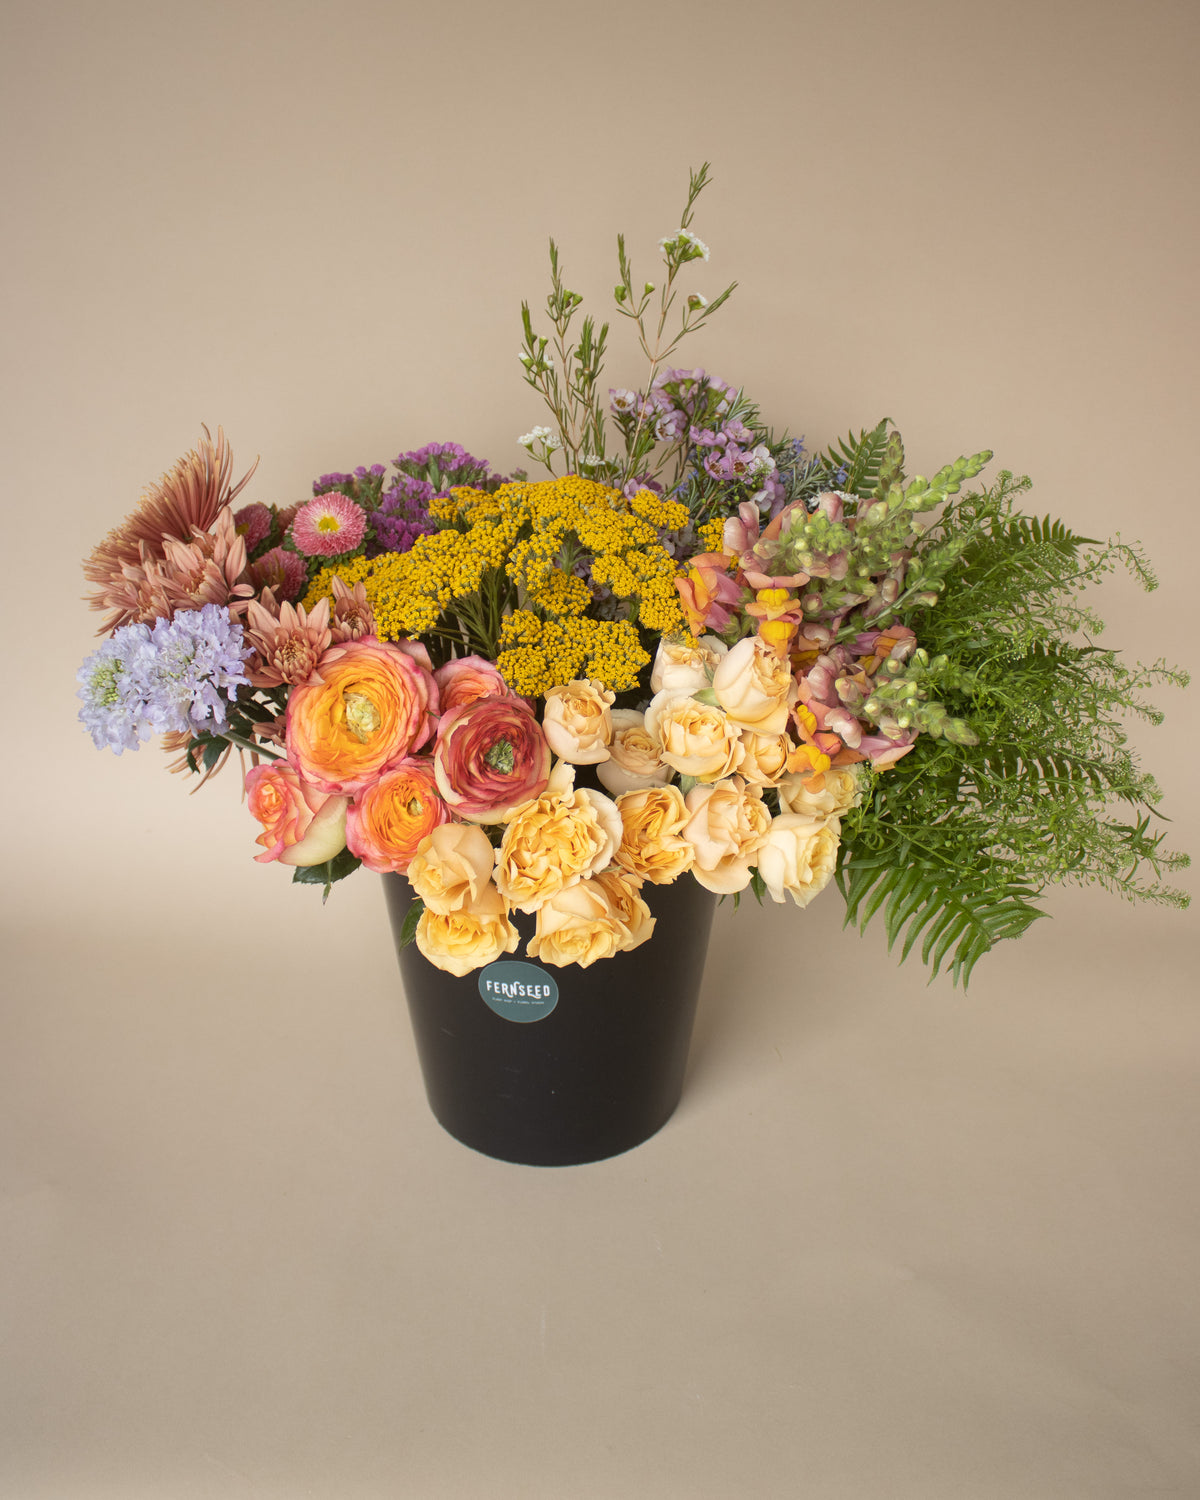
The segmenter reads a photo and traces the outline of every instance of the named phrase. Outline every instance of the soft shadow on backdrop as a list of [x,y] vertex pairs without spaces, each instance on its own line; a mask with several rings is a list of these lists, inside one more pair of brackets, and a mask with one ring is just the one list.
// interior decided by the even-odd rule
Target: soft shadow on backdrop
[[[549,1174],[486,1162],[440,1135],[422,1100],[376,881],[362,875],[320,902],[251,860],[253,831],[229,772],[192,798],[156,752],[100,756],[75,720],[74,673],[93,640],[77,562],[208,424],[224,426],[239,470],[262,456],[247,499],[300,500],[317,475],[450,438],[508,469],[540,411],[519,377],[519,302],[545,297],[547,236],[558,238],[569,282],[603,313],[623,229],[638,273],[652,279],[656,241],[676,223],[690,164],[713,163],[694,228],[713,249],[695,287],[740,289],[682,358],[745,386],[773,422],[818,446],[887,414],[902,428],[915,472],[983,447],[1036,482],[1030,504],[1091,535],[1141,538],[1162,579],[1155,595],[1113,578],[1098,601],[1115,645],[1194,669],[1197,145],[1198,16],[1186,3],[945,3],[558,5],[15,4],[5,7],[0,100],[8,126],[3,424],[8,611],[1,1200],[5,1334],[0,1491],[38,1496],[505,1496],[1106,1497],[1197,1493],[1196,918],[1066,890],[1025,942],[983,962],[967,997],[889,960],[880,934],[843,935],[835,892],[806,912],[719,913],[685,1100],[669,1129],[637,1153],[597,1167]],[[1164,691],[1162,728],[1130,727],[1164,793],[1173,844],[1197,851],[1196,694]],[[641,366],[616,329],[609,383],[636,385]]]

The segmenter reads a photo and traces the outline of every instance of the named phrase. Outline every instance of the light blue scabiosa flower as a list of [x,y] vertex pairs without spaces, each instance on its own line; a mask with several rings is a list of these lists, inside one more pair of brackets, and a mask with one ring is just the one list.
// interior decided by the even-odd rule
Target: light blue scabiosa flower
[[159,619],[152,628],[138,623],[123,627],[85,662],[78,675],[83,706],[79,716],[98,748],[134,749],[153,734],[198,730],[210,724],[225,725],[225,700],[234,701],[238,686],[249,681],[241,669],[251,650],[244,645],[242,629],[222,606],[208,604],[199,611],[182,611],[171,620]]
[[81,688],[76,695],[84,702],[78,717],[90,733],[97,749],[109,747],[118,755],[125,749],[137,750],[140,740],[148,738],[153,731],[144,716],[144,701],[139,679],[138,659],[149,643],[150,629],[140,623],[122,627],[83,663],[76,676]]

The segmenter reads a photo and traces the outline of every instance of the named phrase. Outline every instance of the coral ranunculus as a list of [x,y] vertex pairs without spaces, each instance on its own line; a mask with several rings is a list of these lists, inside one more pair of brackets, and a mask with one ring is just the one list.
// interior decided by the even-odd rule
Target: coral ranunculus
[[441,709],[444,713],[487,696],[508,696],[510,690],[504,678],[490,661],[477,655],[450,659],[433,674],[439,688]]
[[394,646],[369,637],[329,648],[318,664],[321,681],[294,687],[288,700],[286,740],[289,762],[320,789],[335,793],[357,793],[397,766],[431,736],[439,695],[431,673],[409,655]]
[[327,794],[303,782],[287,762],[271,761],[254,766],[245,777],[248,806],[252,814],[264,827],[256,840],[266,851],[254,857],[257,862],[279,862],[293,866],[306,866],[324,863],[345,848],[346,798]]
[[523,699],[510,695],[481,697],[444,715],[439,724],[433,763],[440,793],[454,814],[475,823],[498,823],[523,802],[539,797],[548,783],[552,754],[535,716]]
[[449,812],[438,793],[431,761],[426,758],[408,758],[359,794],[348,810],[345,841],[351,852],[361,860],[365,867],[378,873],[406,872],[420,845],[439,825],[448,821]]

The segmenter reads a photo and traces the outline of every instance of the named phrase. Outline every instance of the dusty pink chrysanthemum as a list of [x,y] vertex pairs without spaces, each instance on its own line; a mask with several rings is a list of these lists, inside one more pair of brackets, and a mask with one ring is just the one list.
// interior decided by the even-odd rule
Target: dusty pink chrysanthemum
[[361,542],[365,532],[366,516],[362,508],[341,493],[331,492],[306,503],[297,513],[290,532],[293,543],[306,556],[334,557],[353,551]]
[[373,612],[367,598],[364,584],[359,581],[351,591],[339,577],[335,576],[332,581],[333,608],[330,622],[333,642],[339,644],[376,634],[376,625]]
[[332,641],[329,626],[330,602],[326,597],[308,614],[302,604],[295,608],[286,601],[277,607],[271,591],[266,589],[261,603],[251,600],[247,607],[245,641],[256,653],[248,665],[249,680],[254,687],[268,688],[285,684],[296,685],[311,680],[322,681],[317,669],[319,660]]
[[161,542],[162,553],[156,559],[145,542],[140,543],[141,562],[124,564],[120,577],[113,577],[103,595],[104,604],[115,611],[102,628],[100,634],[130,622],[150,623],[159,618],[170,619],[179,610],[199,610],[206,604],[224,605],[236,619],[254,591],[250,584],[239,582],[246,568],[245,539],[236,532],[230,507],[222,507],[208,531],[195,530],[188,544],[164,533]]
[[295,553],[276,546],[250,565],[249,572],[250,582],[256,590],[271,589],[281,598],[292,602],[304,590],[307,580],[307,572],[303,560]]
[[255,502],[244,507],[234,513],[234,523],[239,534],[245,536],[247,551],[252,551],[269,535],[272,524],[272,512],[265,504]]

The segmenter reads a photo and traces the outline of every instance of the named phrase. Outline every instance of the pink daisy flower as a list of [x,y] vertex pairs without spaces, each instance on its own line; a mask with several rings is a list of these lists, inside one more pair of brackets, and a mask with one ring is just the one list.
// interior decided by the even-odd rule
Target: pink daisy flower
[[353,551],[361,542],[365,533],[366,515],[362,508],[339,492],[330,492],[307,503],[298,510],[290,531],[291,539],[300,552],[307,556],[334,557]]

